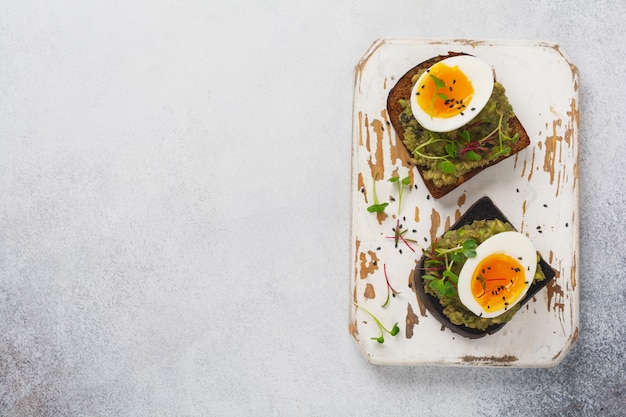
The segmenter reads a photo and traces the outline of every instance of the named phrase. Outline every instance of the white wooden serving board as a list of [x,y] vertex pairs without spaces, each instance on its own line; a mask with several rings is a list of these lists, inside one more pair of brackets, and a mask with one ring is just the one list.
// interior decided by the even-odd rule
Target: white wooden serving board
[[[578,156],[579,142],[578,71],[556,44],[544,42],[452,40],[406,40],[382,39],[374,43],[357,64],[355,70],[353,113],[351,213],[351,282],[349,331],[370,363],[393,365],[444,365],[544,367],[557,365],[577,340],[579,329],[579,171]],[[386,106],[388,92],[399,78],[412,67],[429,58],[450,51],[465,52],[481,58],[494,68],[497,80],[504,85],[509,100],[531,139],[531,145],[514,156],[482,172],[448,195],[437,200],[430,197],[416,169],[408,164],[409,155],[389,123]],[[544,258],[556,271],[556,278],[524,306],[508,324],[496,334],[473,340],[456,335],[446,329],[420,305],[410,285],[414,269],[423,249],[452,224],[477,200],[489,196],[519,231],[528,235]],[[397,322],[401,332],[394,337],[386,334],[383,345],[369,338],[381,335],[377,325],[365,311],[354,303],[368,309],[389,329]],[[398,216],[397,186],[387,181],[393,175],[411,178],[410,190],[405,191]],[[366,208],[373,203],[372,187],[375,174],[378,200],[391,202],[383,215],[368,213]],[[411,249],[401,242],[396,249],[392,235],[398,219],[407,231],[405,237],[415,240]],[[388,292],[384,272],[385,267],[392,288],[401,292],[382,308]]]

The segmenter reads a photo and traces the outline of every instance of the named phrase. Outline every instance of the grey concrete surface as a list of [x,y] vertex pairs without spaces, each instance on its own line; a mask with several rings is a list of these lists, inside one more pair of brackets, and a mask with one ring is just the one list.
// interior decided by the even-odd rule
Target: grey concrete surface
[[[607,1],[358,1],[167,1],[2,1],[0,30],[0,416],[626,416],[626,270],[624,164],[626,133],[621,98],[626,96],[624,64],[626,60],[625,3]],[[549,369],[493,369],[418,367],[377,367],[367,363],[348,334],[351,112],[354,65],[376,38],[543,39],[556,42],[580,70],[580,179],[581,185],[580,338],[560,366]]]

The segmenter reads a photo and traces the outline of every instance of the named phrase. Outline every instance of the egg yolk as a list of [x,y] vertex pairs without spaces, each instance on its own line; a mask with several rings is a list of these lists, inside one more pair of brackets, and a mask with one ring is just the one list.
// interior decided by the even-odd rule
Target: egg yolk
[[510,304],[517,300],[526,287],[525,271],[520,263],[515,259],[505,254],[500,253],[496,253],[488,256],[480,262],[474,272],[471,285],[471,291],[478,304],[482,306],[484,310],[489,311],[507,310]]
[[422,79],[422,85],[418,88],[417,95],[418,93],[417,102],[421,109],[432,117],[441,118],[449,118],[462,113],[470,103],[474,93],[473,85],[466,75],[456,66],[451,67],[443,63],[439,63],[432,66],[429,71],[427,76]]

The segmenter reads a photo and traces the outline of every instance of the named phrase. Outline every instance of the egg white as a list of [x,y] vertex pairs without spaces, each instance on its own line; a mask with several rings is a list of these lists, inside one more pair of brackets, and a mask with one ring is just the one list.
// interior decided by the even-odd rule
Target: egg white
[[[423,73],[413,87],[410,98],[411,110],[418,123],[428,130],[435,132],[448,132],[457,129],[470,122],[484,107],[488,101],[492,93],[494,84],[494,77],[491,68],[483,61],[471,55],[462,55],[444,59],[441,62],[450,67],[458,66],[459,70],[464,73],[472,84],[474,91],[473,99],[466,105],[468,109],[461,114],[456,115],[448,118],[441,118],[432,116],[421,108],[417,101],[417,90],[428,75],[428,70]],[[474,108],[473,112],[469,108]]]
[[467,260],[463,266],[459,276],[457,287],[460,300],[464,306],[478,316],[486,318],[491,318],[496,317],[504,313],[506,309],[494,309],[486,310],[475,299],[471,289],[471,283],[476,269],[485,257],[495,253],[500,253],[505,254],[515,259],[523,266],[525,286],[516,300],[508,300],[508,308],[512,307],[524,298],[531,284],[536,271],[537,263],[537,253],[533,244],[528,237],[518,232],[511,231],[499,233],[487,239],[476,248],[476,256]]

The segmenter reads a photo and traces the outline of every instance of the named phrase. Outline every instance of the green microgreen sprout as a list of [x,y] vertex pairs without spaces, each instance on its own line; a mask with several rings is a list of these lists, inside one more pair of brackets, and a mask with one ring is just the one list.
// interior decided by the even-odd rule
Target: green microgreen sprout
[[431,119],[433,118],[434,108],[435,99],[439,98],[447,102],[448,98],[444,93],[438,93],[439,89],[447,87],[444,81],[429,73],[429,77],[433,80],[436,89],[431,101],[429,111]]
[[404,188],[410,184],[410,177],[408,176],[404,178],[400,179],[400,177],[398,176],[393,176],[387,181],[398,184],[397,185],[398,191],[398,215],[400,212],[402,203],[403,193]]
[[442,296],[449,297],[454,296],[457,292],[458,275],[453,272],[452,268],[455,263],[461,263],[468,259],[476,256],[476,252],[477,242],[473,239],[465,239],[462,244],[448,249],[444,249],[436,248],[436,242],[432,243],[430,252],[425,252],[426,257],[425,262],[425,274],[422,275],[422,279],[429,282],[428,286]]
[[373,318],[376,323],[381,331],[381,335],[378,337],[371,337],[370,340],[375,340],[379,343],[384,343],[384,333],[386,332],[392,336],[396,336],[400,330],[397,321],[393,326],[391,330],[388,330],[375,315],[365,308],[354,301],[353,303],[356,307],[361,309]]
[[395,247],[397,248],[400,241],[401,241],[413,252],[415,252],[414,248],[408,243],[411,242],[416,243],[416,241],[412,239],[408,239],[403,236],[409,230],[407,229],[402,230],[402,226],[399,222],[399,219],[396,219],[396,226],[391,230],[395,231],[393,236],[386,236],[387,239],[394,239],[395,243]]
[[[455,170],[454,164],[448,160],[450,159],[448,158],[456,156],[456,150],[452,154],[448,149],[452,150],[449,145],[456,146],[452,141],[445,139],[435,137],[431,131],[430,134],[430,139],[423,143],[418,146],[412,151],[414,155],[426,159],[437,160],[441,160],[439,165],[439,169],[444,173],[449,174],[453,174]],[[448,155],[443,156],[439,156],[427,155],[419,150],[425,147],[443,141],[448,142],[445,146]]]
[[386,264],[383,264],[384,277],[385,277],[387,288],[387,295],[386,299],[384,303],[381,307],[384,308],[387,306],[390,300],[390,296],[392,293],[394,297],[399,294],[401,293],[397,291],[391,286],[391,285],[389,281],[387,273]]
[[377,196],[376,190],[376,186],[377,176],[375,176],[373,182],[372,187],[372,191],[374,202],[374,204],[367,207],[367,211],[371,213],[379,213],[384,212],[385,208],[387,207],[389,203],[388,202],[380,203]]
[[503,147],[503,140],[508,140],[513,142],[517,141],[519,137],[518,133],[515,133],[513,137],[509,137],[502,132],[502,121],[503,115],[501,115],[499,120],[498,127],[499,150],[493,155],[494,159],[502,155],[508,155],[511,151],[511,147]]

